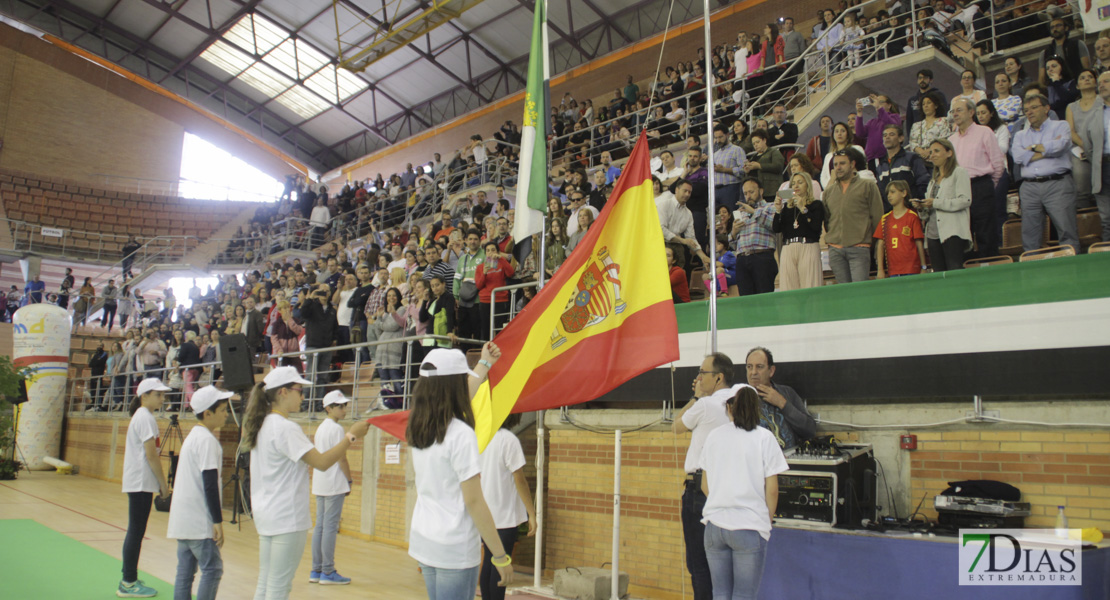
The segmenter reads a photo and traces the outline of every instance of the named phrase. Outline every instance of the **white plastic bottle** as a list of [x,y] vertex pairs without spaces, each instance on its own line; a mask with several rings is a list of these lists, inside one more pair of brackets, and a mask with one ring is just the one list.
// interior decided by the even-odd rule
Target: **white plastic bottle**
[[1068,532],[1068,522],[1065,513],[1065,507],[1062,505],[1058,505],[1058,512],[1056,520],[1055,529],[1056,536],[1062,538],[1066,539],[1069,537]]

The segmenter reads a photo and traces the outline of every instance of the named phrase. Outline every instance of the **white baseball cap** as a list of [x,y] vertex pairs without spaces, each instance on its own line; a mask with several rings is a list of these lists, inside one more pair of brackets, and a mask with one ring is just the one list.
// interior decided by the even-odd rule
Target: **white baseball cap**
[[211,385],[209,385],[195,391],[192,396],[190,402],[190,406],[194,413],[200,414],[207,410],[219,401],[232,397],[235,392],[226,391],[222,391]]
[[460,350],[455,349],[437,348],[429,352],[425,357],[419,371],[420,376],[427,377],[466,374],[478,377],[476,373],[470,369],[465,354]]
[[304,380],[293,366],[284,366],[272,369],[263,379],[266,390],[272,390],[289,384],[296,383],[303,385],[312,385],[310,381]]
[[324,396],[323,401],[323,406],[326,407],[335,404],[345,404],[351,400],[344,395],[340,390],[333,390]]
[[137,388],[136,395],[141,396],[152,391],[171,391],[171,388],[163,384],[159,378],[146,378],[140,382]]

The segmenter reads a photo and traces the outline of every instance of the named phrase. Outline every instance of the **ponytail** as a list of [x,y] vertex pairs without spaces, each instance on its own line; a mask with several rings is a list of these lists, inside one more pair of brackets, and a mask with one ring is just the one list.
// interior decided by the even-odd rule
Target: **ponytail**
[[729,412],[735,426],[746,431],[751,431],[760,424],[761,415],[760,404],[761,400],[754,387],[746,385],[738,390],[734,397],[727,401]]
[[243,424],[242,445],[243,450],[248,451],[255,447],[258,433],[266,417],[271,411],[273,396],[277,390],[266,391],[264,382],[258,382],[252,389],[248,401]]
[[141,405],[141,398],[139,395],[135,395],[129,406],[129,415],[133,417]]

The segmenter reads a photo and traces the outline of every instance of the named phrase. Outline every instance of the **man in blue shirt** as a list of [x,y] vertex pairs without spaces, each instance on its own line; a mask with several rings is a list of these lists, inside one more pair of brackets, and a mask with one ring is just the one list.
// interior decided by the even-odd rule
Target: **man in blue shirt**
[[31,281],[27,282],[24,293],[25,304],[41,303],[43,300],[43,293],[45,289],[45,283],[41,281],[39,274],[35,274]]
[[1020,190],[1023,250],[1028,251],[1040,248],[1045,213],[1049,216],[1056,229],[1060,244],[1073,246],[1077,254],[1080,249],[1077,224],[1077,200],[1076,189],[1071,174],[1071,129],[1066,120],[1048,120],[1049,103],[1045,95],[1035,94],[1026,98],[1024,110],[1030,126],[1016,134],[1011,149],[1014,161],[1022,166],[1022,182]]

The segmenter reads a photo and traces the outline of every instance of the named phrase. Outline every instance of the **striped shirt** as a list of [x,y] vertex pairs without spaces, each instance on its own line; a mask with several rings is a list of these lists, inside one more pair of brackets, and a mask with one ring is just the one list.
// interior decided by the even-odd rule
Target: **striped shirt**
[[444,283],[451,283],[454,277],[454,268],[445,261],[441,260],[431,267],[425,269],[422,277],[426,281],[430,281],[433,277],[438,276],[442,279]]
[[774,209],[773,204],[762,202],[753,214],[743,213],[741,216],[743,220],[736,238],[735,251],[741,255],[761,250],[774,249],[775,245],[773,230]]
[[729,169],[730,173],[716,171],[715,181],[716,185],[729,185],[738,184],[741,180],[744,174],[743,168],[746,161],[746,157],[743,149],[730,143],[726,143],[723,147],[714,147],[714,161],[716,165],[720,165]]

